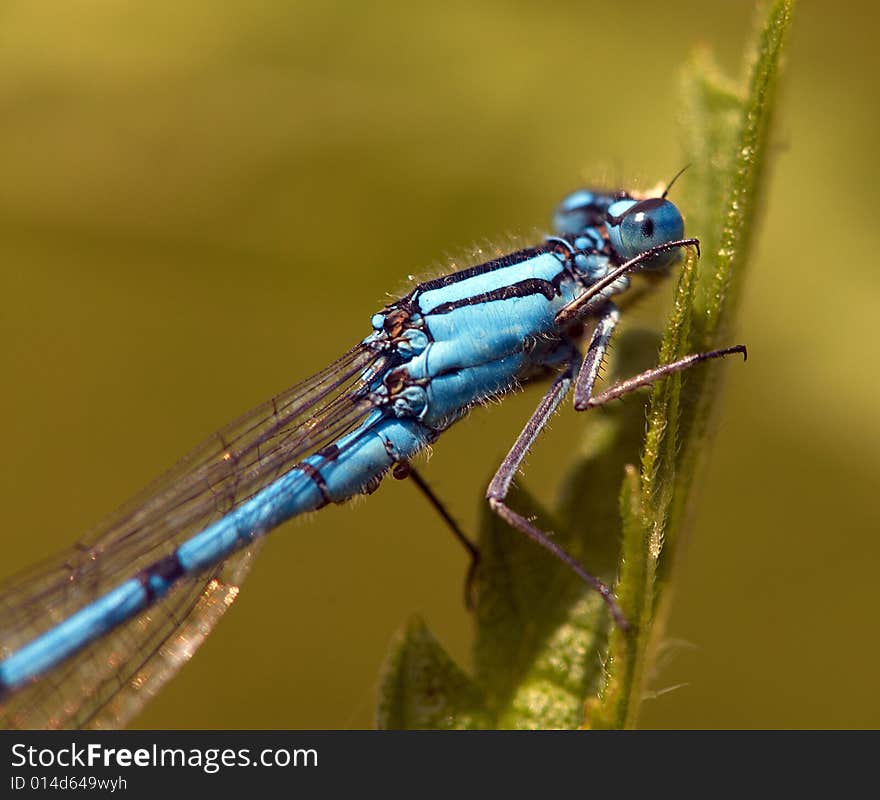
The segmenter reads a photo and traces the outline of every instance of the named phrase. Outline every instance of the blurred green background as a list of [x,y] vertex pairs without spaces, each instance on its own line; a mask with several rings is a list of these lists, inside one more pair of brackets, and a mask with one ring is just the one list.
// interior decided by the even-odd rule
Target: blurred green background
[[[726,69],[737,74],[752,20],[750,3],[555,2],[517,3],[145,2],[4,0],[0,8],[0,348],[4,575],[65,546],[225,421],[322,366],[366,333],[370,314],[417,275],[477,241],[518,234],[537,239],[560,195],[584,182],[651,186],[681,167],[677,107],[680,70],[693,47],[709,46]],[[880,563],[880,388],[875,327],[880,301],[877,217],[879,110],[873,76],[880,74],[875,5],[802,3],[797,11],[773,138],[769,190],[735,338],[749,344],[749,363],[728,366],[721,422],[676,593],[667,650],[641,717],[645,727],[880,726],[877,568]],[[471,624],[460,600],[464,555],[410,486],[391,481],[367,501],[289,524],[271,537],[238,602],[199,653],[136,722],[146,727],[370,727],[377,676],[390,638],[412,612],[422,613],[449,651],[467,665]],[[485,483],[538,398],[534,388],[473,416],[441,439],[426,473],[467,528],[474,529]],[[551,495],[561,476],[553,459],[590,421],[568,413],[530,460],[526,486]],[[631,328],[659,323],[672,296],[671,282],[629,319]],[[408,529],[387,520],[417,519]]]

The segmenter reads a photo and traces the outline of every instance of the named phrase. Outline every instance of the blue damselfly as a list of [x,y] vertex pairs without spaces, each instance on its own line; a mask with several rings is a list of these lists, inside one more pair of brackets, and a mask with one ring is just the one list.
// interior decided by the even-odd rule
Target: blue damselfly
[[[526,452],[570,389],[576,410],[589,409],[701,361],[745,350],[740,346],[695,355],[647,371],[596,394],[594,385],[620,315],[612,298],[628,289],[632,273],[665,269],[698,240],[684,238],[683,217],[665,193],[639,198],[625,191],[578,190],[563,201],[554,217],[555,234],[538,244],[425,281],[372,316],[370,334],[324,370],[288,389],[221,430],[71,550],[5,583],[0,591],[0,697],[3,723],[19,727],[122,725],[192,654],[237,594],[262,535],[292,517],[374,491],[385,474],[412,479],[446,518],[476,564],[477,550],[453,522],[410,461],[477,404],[503,395],[521,383],[555,372],[547,393],[514,443],[486,491],[489,507],[509,524],[563,561],[603,598],[616,625],[627,626],[610,589],[505,500]],[[584,322],[592,323],[592,332],[583,338]]]

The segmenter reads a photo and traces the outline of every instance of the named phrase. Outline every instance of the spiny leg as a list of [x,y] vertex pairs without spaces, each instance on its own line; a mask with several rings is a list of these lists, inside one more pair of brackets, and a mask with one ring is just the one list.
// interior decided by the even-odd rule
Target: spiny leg
[[703,361],[724,357],[731,354],[740,353],[747,359],[747,349],[743,344],[706,352],[691,354],[672,362],[647,370],[632,377],[617,383],[593,396],[589,390],[584,396],[575,395],[574,405],[576,410],[581,411],[600,406],[642,387],[648,386],[660,379],[675,373],[683,371]]
[[459,543],[465,548],[469,556],[469,564],[466,574],[464,586],[465,607],[471,612],[475,606],[475,594],[474,589],[477,569],[480,562],[480,551],[478,547],[461,529],[444,504],[417,470],[408,462],[399,462],[392,468],[392,476],[399,480],[410,478],[447,525]]
[[579,400],[591,397],[593,387],[605,358],[611,338],[620,317],[619,311],[613,303],[607,302],[600,311],[601,315],[598,320],[595,327],[575,383],[574,396],[574,406],[579,409]]
[[642,372],[630,378],[619,382],[593,396],[593,389],[600,369],[605,357],[612,334],[619,320],[619,312],[615,305],[609,301],[602,308],[576,381],[574,395],[574,407],[577,412],[602,405],[635,390],[649,385],[660,379],[689,368],[701,362],[740,352],[747,359],[747,350],[743,344],[707,352],[691,354],[675,361]]
[[658,254],[683,247],[696,247],[699,256],[699,239],[681,239],[658,245],[638,255],[621,265],[613,269],[604,277],[593,282],[583,293],[563,307],[556,315],[555,322],[558,327],[562,328],[583,317],[588,311],[589,306],[595,297],[603,290],[620,278],[637,269]]
[[490,509],[514,528],[520,531],[550,552],[566,565],[591,587],[601,595],[618,626],[623,629],[628,629],[628,623],[613,598],[611,588],[591,574],[572,556],[556,543],[543,531],[508,506],[505,502],[512,481],[531,446],[571,387],[577,367],[577,361],[572,359],[563,373],[557,377],[520,434],[490,483],[486,494]]
[[[572,360],[565,371],[557,378],[527,423],[491,481],[487,494],[490,508],[509,524],[555,555],[601,595],[618,626],[625,630],[630,626],[614,600],[609,587],[587,571],[579,562],[549,538],[547,534],[513,510],[504,502],[512,481],[524,458],[540,432],[566,395],[575,377],[576,362]],[[641,373],[594,396],[592,390],[619,316],[617,308],[609,301],[604,307],[592,335],[581,369],[577,372],[575,392],[575,409],[582,410],[596,406],[703,361],[735,353],[746,355],[746,348],[741,345],[705,353],[694,354],[679,360]]]

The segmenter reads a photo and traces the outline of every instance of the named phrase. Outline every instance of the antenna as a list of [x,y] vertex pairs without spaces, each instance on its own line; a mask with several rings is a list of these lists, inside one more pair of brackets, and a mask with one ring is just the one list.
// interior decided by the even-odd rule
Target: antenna
[[661,199],[665,199],[668,193],[674,184],[678,179],[692,164],[688,163],[676,173],[676,174],[667,185],[664,191],[661,196]]

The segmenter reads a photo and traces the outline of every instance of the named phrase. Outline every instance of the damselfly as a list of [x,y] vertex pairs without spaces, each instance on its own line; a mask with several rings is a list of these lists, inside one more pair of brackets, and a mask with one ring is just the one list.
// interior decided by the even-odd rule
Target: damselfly
[[[542,243],[424,282],[374,315],[370,334],[328,367],[263,404],[220,431],[71,550],[0,587],[0,713],[6,727],[116,726],[124,723],[192,654],[237,594],[262,535],[292,517],[374,491],[388,471],[398,478],[411,477],[443,515],[476,562],[477,549],[457,528],[410,461],[477,404],[503,395],[519,384],[555,372],[552,384],[489,484],[486,498],[494,513],[560,559],[602,596],[617,626],[627,626],[610,589],[506,501],[511,482],[539,433],[571,388],[576,410],[589,409],[696,363],[746,349],[740,346],[693,355],[648,371],[594,394],[594,385],[620,314],[612,298],[629,288],[631,273],[664,269],[698,240],[684,238],[683,216],[666,196],[668,188],[656,197],[638,198],[625,191],[578,190],[561,203],[553,220],[557,232]],[[578,348],[586,321],[594,323],[582,357]]]

